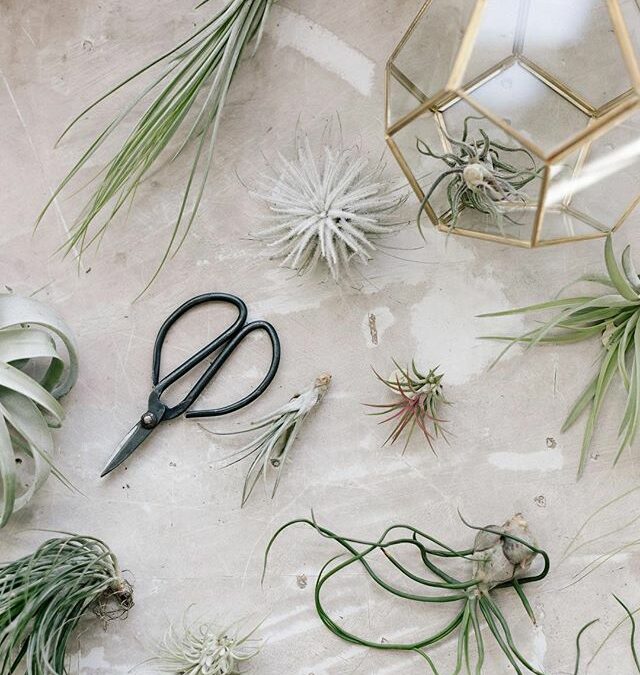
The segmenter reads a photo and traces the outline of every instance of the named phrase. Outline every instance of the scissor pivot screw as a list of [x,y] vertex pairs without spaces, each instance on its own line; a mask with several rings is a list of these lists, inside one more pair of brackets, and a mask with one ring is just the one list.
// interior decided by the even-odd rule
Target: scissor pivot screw
[[141,423],[144,428],[150,429],[155,427],[158,423],[157,417],[154,413],[150,412],[146,412],[141,418]]

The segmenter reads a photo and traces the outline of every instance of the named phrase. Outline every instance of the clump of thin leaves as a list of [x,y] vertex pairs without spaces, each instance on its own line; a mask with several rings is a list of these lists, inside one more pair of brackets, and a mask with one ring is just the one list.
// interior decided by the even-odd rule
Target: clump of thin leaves
[[563,298],[512,310],[481,315],[485,317],[499,317],[557,309],[557,314],[534,329],[519,336],[491,336],[485,339],[502,340],[510,343],[500,356],[516,343],[526,344],[528,348],[542,344],[564,345],[598,337],[602,344],[598,371],[571,409],[563,426],[563,431],[569,429],[584,413],[588,413],[581,451],[578,476],[584,472],[592,439],[609,388],[617,374],[627,393],[627,400],[618,432],[619,443],[614,464],[618,461],[625,448],[632,445],[636,438],[640,417],[640,279],[633,265],[629,245],[624,249],[620,267],[615,258],[611,236],[607,236],[605,247],[606,276],[592,276],[584,278],[609,288],[606,292],[596,295]]
[[[145,110],[121,147],[97,176],[98,183],[76,220],[64,250],[82,253],[100,238],[117,214],[135,198],[136,192],[151,170],[157,166],[165,151],[170,151],[173,159],[189,149],[194,154],[190,172],[185,178],[182,199],[165,252],[149,285],[153,281],[168,257],[181,246],[197,214],[212,163],[218,130],[230,85],[244,51],[254,37],[260,38],[273,0],[226,0],[221,9],[201,28],[171,50],[150,63],[109,91],[77,116],[62,134],[61,139],[82,118],[98,104],[143,74],[160,67],[165,69],[151,84],[133,98],[117,117],[102,131],[62,181],[38,218],[38,224],[56,198],[73,181],[101,147],[123,124],[140,104],[146,104]],[[177,151],[170,146],[175,141],[180,142]]]
[[[464,209],[472,209],[489,217],[491,222],[501,227],[504,220],[516,225],[520,224],[509,215],[509,209],[514,204],[527,205],[528,198],[523,189],[540,176],[542,170],[537,168],[535,160],[529,151],[521,147],[513,148],[494,141],[482,128],[478,129],[479,137],[470,138],[469,121],[484,118],[471,116],[464,119],[462,138],[458,140],[443,132],[452,150],[448,152],[438,153],[421,140],[417,139],[417,150],[421,154],[441,161],[447,166],[432,183],[421,204],[418,216],[418,225],[420,226],[423,211],[438,187],[446,180],[446,193],[449,209],[448,225],[452,228],[456,226],[461,213]],[[530,162],[530,166],[518,167],[507,160],[506,155],[523,154]]]
[[242,506],[246,504],[261,476],[266,488],[270,472],[274,470],[276,475],[270,497],[275,497],[286,461],[307,417],[323,399],[331,383],[331,374],[321,374],[310,388],[294,396],[283,406],[255,421],[249,428],[230,433],[208,432],[217,435],[235,435],[264,430],[251,441],[228,457],[225,466],[231,466],[247,459],[253,457],[246,475],[242,495]]
[[[26,506],[51,473],[67,483],[52,463],[54,444],[51,428],[61,427],[65,412],[57,400],[69,391],[76,381],[78,367],[76,343],[70,327],[50,308],[32,299],[12,294],[0,294],[0,474],[2,502],[0,508],[0,528],[7,523],[12,513]],[[20,493],[17,465],[23,463],[23,457],[29,458],[33,474],[28,481],[29,487]]]
[[[401,524],[389,526],[377,541],[368,541],[339,535],[317,524],[314,518],[291,521],[279,528],[270,541],[265,554],[265,571],[269,554],[277,538],[288,528],[299,523],[311,526],[322,536],[334,541],[346,551],[346,555],[333,557],[320,569],[315,588],[315,604],[320,619],[333,634],[350,643],[378,650],[416,653],[427,662],[434,675],[442,673],[428,652],[457,633],[456,665],[454,675],[458,675],[464,667],[468,672],[482,673],[485,659],[485,640],[481,625],[482,619],[515,672],[522,674],[522,667],[532,673],[543,675],[522,653],[514,641],[508,621],[494,598],[497,589],[511,588],[516,591],[530,617],[535,621],[532,609],[522,587],[526,584],[542,580],[549,572],[549,558],[545,551],[538,548],[524,518],[519,513],[501,526],[475,527],[464,523],[478,532],[473,547],[457,551],[417,528]],[[395,597],[435,609],[443,603],[459,605],[455,617],[447,620],[439,630],[410,643],[380,642],[348,631],[326,611],[323,599],[326,584],[342,572],[350,578],[352,565],[361,565],[375,584]],[[381,559],[392,565],[389,569],[403,578],[401,586],[378,571]],[[408,548],[417,554],[411,568],[398,557]],[[539,556],[545,564],[538,574],[530,574],[530,568]],[[467,561],[469,572],[462,578],[453,564]],[[426,594],[420,591],[426,587],[433,592]]]
[[258,626],[245,630],[238,623],[222,629],[210,623],[201,623],[192,626],[185,624],[179,632],[173,625],[169,628],[159,648],[159,655],[154,659],[160,671],[177,675],[233,675],[241,672],[239,668],[259,654],[263,641],[254,637]]
[[116,556],[105,543],[92,537],[71,535],[48,540],[32,554],[11,563],[0,565],[0,674],[7,675],[18,673],[29,675],[67,675],[66,650],[70,639],[80,620],[91,610],[104,621],[125,617],[133,605],[131,585],[123,578]]
[[403,453],[406,449],[416,428],[421,431],[432,451],[436,454],[434,444],[438,437],[446,438],[446,430],[443,425],[445,421],[440,418],[440,407],[449,403],[444,394],[442,381],[444,374],[438,372],[438,367],[424,372],[419,371],[414,362],[409,366],[403,368],[394,360],[396,370],[387,380],[374,371],[376,377],[397,395],[397,400],[391,403],[381,404],[367,404],[368,407],[380,409],[372,415],[387,415],[380,423],[395,423],[394,428],[383,444],[395,443],[404,432],[406,436]]
[[296,270],[300,274],[310,273],[320,265],[327,267],[334,280],[352,276],[352,263],[367,264],[377,249],[375,241],[398,230],[402,224],[394,216],[394,212],[406,199],[406,195],[398,193],[383,177],[384,166],[380,163],[372,167],[368,159],[359,147],[348,147],[325,140],[321,152],[316,157],[307,134],[298,133],[296,137],[296,155],[291,161],[280,154],[271,174],[263,175],[252,193],[267,206],[271,213],[271,224],[254,236],[273,250],[272,257],[281,261],[280,267]]

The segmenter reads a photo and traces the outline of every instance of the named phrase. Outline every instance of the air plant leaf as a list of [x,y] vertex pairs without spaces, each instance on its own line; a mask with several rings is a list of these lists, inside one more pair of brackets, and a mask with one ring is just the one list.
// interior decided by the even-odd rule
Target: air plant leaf
[[23,673],[27,675],[66,675],[66,649],[71,635],[80,621],[89,611],[93,611],[104,621],[125,616],[133,604],[131,586],[123,577],[116,557],[105,543],[93,537],[71,535],[48,540],[32,554],[13,562],[0,565],[0,674]]
[[280,266],[295,270],[302,274],[313,271],[318,265],[325,265],[335,281],[352,275],[351,265],[355,261],[366,265],[376,250],[376,240],[398,230],[401,225],[394,217],[394,212],[406,199],[406,195],[398,194],[382,176],[384,166],[380,164],[372,168],[367,158],[358,147],[344,147],[341,142],[336,145],[327,140],[318,156],[314,154],[307,134],[298,134],[296,138],[296,157],[290,161],[280,154],[271,174],[262,176],[252,194],[267,206],[271,214],[271,225],[254,235],[273,251],[272,257],[281,261]]
[[285,464],[295,441],[306,419],[311,412],[323,399],[331,383],[331,375],[323,374],[316,379],[312,387],[293,397],[283,406],[252,423],[250,428],[230,433],[216,433],[202,427],[206,432],[216,435],[234,435],[255,432],[259,432],[254,439],[225,459],[225,466],[230,466],[249,458],[253,457],[248,469],[242,493],[242,506],[246,504],[261,476],[266,486],[270,470],[275,470],[276,475],[271,492],[271,498],[275,496]]
[[[78,368],[76,344],[71,329],[51,309],[32,299],[10,294],[0,294],[0,481],[2,485],[2,504],[0,510],[0,527],[5,525],[13,512],[26,506],[51,473],[68,484],[51,463],[54,446],[51,428],[61,426],[65,413],[57,399],[67,393],[76,381]],[[33,475],[26,490],[18,495],[18,479],[16,464],[18,452],[23,452],[33,460]]]
[[[317,523],[314,518],[291,521],[279,528],[269,542],[265,555],[265,572],[270,551],[283,531],[298,523],[311,526],[318,534],[337,543],[346,551],[346,555],[332,557],[320,570],[315,587],[315,606],[320,619],[333,634],[350,643],[378,650],[413,652],[424,658],[435,675],[440,673],[428,651],[457,633],[457,660],[455,673],[460,673],[464,663],[470,673],[473,658],[471,637],[475,637],[475,674],[483,673],[485,646],[481,626],[482,618],[516,673],[528,672],[542,675],[541,671],[526,658],[515,643],[507,619],[493,597],[496,589],[519,586],[521,593],[523,585],[542,580],[549,572],[549,556],[536,545],[525,518],[518,514],[500,526],[472,527],[477,533],[474,545],[466,550],[455,550],[427,533],[408,525],[400,524],[389,526],[378,540],[370,541],[339,535]],[[380,642],[346,630],[324,608],[323,591],[330,580],[344,570],[349,577],[352,565],[361,565],[374,583],[395,597],[433,607],[433,613],[440,604],[457,606],[457,612],[452,619],[447,619],[440,629],[411,643]],[[371,560],[380,553],[395,571],[403,574],[405,583],[400,585],[381,576],[380,565]],[[408,567],[406,549],[413,551],[422,568],[418,573]],[[467,576],[460,578],[455,564],[462,560],[469,563],[470,570]],[[530,574],[530,568],[539,556],[545,564],[539,574]]]
[[395,422],[394,428],[383,444],[396,442],[404,432],[406,436],[403,452],[405,451],[416,428],[420,429],[432,451],[436,454],[434,443],[439,436],[446,440],[446,430],[440,416],[441,406],[450,403],[444,395],[442,382],[444,375],[438,372],[437,367],[425,373],[418,371],[414,361],[411,366],[402,367],[394,359],[395,371],[387,380],[374,371],[376,377],[396,394],[397,400],[387,404],[365,404],[369,407],[378,409],[372,415],[386,416],[380,424]]
[[[479,137],[470,138],[470,121],[484,118],[469,116],[464,121],[462,138],[458,140],[444,134],[451,148],[449,152],[437,153],[419,138],[415,144],[419,153],[442,162],[446,167],[435,179],[426,193],[418,214],[418,226],[420,227],[423,211],[438,187],[446,181],[446,192],[449,209],[448,226],[454,229],[463,210],[471,209],[488,216],[492,222],[501,228],[504,219],[518,226],[518,221],[509,216],[507,206],[514,203],[527,204],[528,200],[524,188],[541,175],[542,169],[537,168],[534,158],[526,149],[509,147],[492,140],[482,128],[478,129]],[[520,154],[527,160],[528,166],[518,167],[505,157]]]
[[185,623],[180,631],[171,625],[158,649],[159,654],[154,660],[161,672],[176,675],[234,675],[240,672],[239,667],[257,656],[262,646],[262,641],[254,637],[259,625],[248,629],[243,629],[241,624],[235,624],[222,629],[210,623],[200,623],[190,626]]
[[[90,111],[101,102],[148,71],[164,68],[163,72],[146,88],[134,96],[130,103],[98,136],[64,178],[39,216],[36,227],[63,190],[72,184],[106,141],[124,126],[135,108],[144,103],[145,109],[121,147],[97,176],[98,183],[76,220],[69,239],[63,248],[67,253],[75,249],[81,254],[100,238],[117,214],[133,201],[139,186],[167,153],[173,153],[173,158],[190,148],[193,158],[189,174],[185,177],[182,198],[165,250],[150,285],[170,255],[178,250],[193,223],[201,202],[212,163],[217,135],[228,92],[239,62],[247,47],[254,37],[260,37],[273,0],[226,0],[219,11],[191,36],[123,81],[79,114],[62,134],[61,138]],[[172,146],[176,142],[180,144],[177,150]]]
[[[513,345],[520,343],[530,347],[542,344],[563,344],[582,341],[599,336],[602,343],[598,371],[570,410],[563,426],[563,431],[573,426],[583,414],[588,413],[581,449],[578,476],[583,475],[594,432],[609,388],[616,378],[621,382],[627,393],[627,399],[618,434],[619,443],[615,459],[616,463],[624,450],[634,443],[640,421],[640,292],[636,290],[638,280],[626,249],[622,270],[615,260],[611,235],[605,243],[605,262],[608,275],[607,292],[596,296],[587,296],[561,299],[508,311],[482,315],[486,317],[498,317],[518,313],[522,314],[550,309],[558,310],[556,315],[543,322],[536,328],[519,336],[491,336],[484,339],[505,340],[508,344],[500,356]],[[618,292],[610,293],[609,285]]]

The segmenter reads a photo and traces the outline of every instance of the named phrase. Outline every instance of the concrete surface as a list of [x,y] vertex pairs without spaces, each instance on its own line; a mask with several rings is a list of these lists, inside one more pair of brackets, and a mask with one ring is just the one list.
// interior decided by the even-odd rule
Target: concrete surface
[[[77,330],[83,366],[79,383],[65,401],[69,419],[58,434],[58,466],[83,494],[70,493],[53,479],[0,534],[0,558],[11,559],[30,550],[45,536],[34,528],[76,531],[101,536],[113,547],[136,586],[136,605],[127,621],[110,624],[108,631],[89,618],[72,645],[72,670],[89,675],[155,671],[144,663],[170,620],[180,620],[187,606],[224,624],[248,615],[267,617],[262,632],[269,640],[253,669],[262,675],[404,674],[428,672],[412,654],[381,654],[347,645],[326,632],[313,611],[313,583],[319,568],[337,549],[308,530],[289,531],[275,547],[264,589],[259,584],[264,546],[277,525],[315,510],[318,520],[344,533],[374,538],[391,522],[410,522],[460,547],[473,539],[457,518],[457,507],[476,523],[498,522],[521,510],[555,563],[579,525],[597,506],[637,484],[638,452],[626,452],[615,471],[611,465],[623,394],[615,387],[597,433],[585,478],[577,485],[575,476],[582,426],[559,433],[567,409],[586,383],[598,344],[514,354],[489,372],[486,368],[499,347],[475,340],[480,333],[523,326],[523,322],[493,324],[473,318],[478,312],[545,300],[571,279],[602,267],[601,241],[532,252],[429,233],[425,247],[412,227],[389,242],[393,247],[363,270],[362,289],[339,289],[326,279],[299,279],[275,267],[247,237],[263,211],[249,199],[240,179],[251,180],[270,154],[289,149],[297,120],[316,132],[339,111],[347,141],[358,141],[376,158],[383,150],[383,65],[422,2],[418,0],[281,0],[256,58],[241,65],[229,100],[206,197],[189,239],[146,296],[132,303],[155,267],[178,203],[184,163],[159,171],[142,191],[127,223],[118,222],[79,266],[56,255],[79,201],[61,199],[34,237],[32,223],[51,190],[124,98],[114,99],[95,112],[55,151],[53,141],[72,116],[130,71],[186,35],[210,10],[192,11],[193,2],[101,0],[0,0],[0,276],[2,283],[53,304]],[[237,293],[248,302],[252,316],[272,320],[282,336],[284,357],[276,383],[253,408],[206,426],[231,430],[279,404],[326,369],[335,377],[329,396],[303,431],[273,503],[258,490],[245,509],[238,507],[245,465],[220,471],[218,461],[236,446],[233,440],[214,441],[192,421],[180,420],[161,430],[122,471],[103,481],[97,475],[116,444],[145,408],[153,339],[160,322],[184,299],[211,289]],[[539,621],[534,629],[513,593],[497,593],[524,651],[551,675],[573,673],[574,635],[587,620],[600,616],[601,622],[584,639],[589,654],[622,615],[609,594],[616,592],[637,607],[639,555],[633,548],[610,561],[579,584],[567,588],[575,573],[601,553],[635,537],[631,531],[586,546],[528,592]],[[392,356],[404,361],[414,356],[422,366],[440,364],[447,374],[448,420],[455,437],[434,456],[417,439],[403,456],[400,447],[380,448],[385,435],[361,405],[385,397],[369,366],[387,372]],[[374,639],[402,639],[425,634],[444,619],[439,609],[399,606],[368,585],[358,571],[347,585],[336,585],[330,604],[351,627],[358,626]],[[255,377],[266,355],[259,341],[252,341],[231,361],[207,399],[228,401]],[[197,316],[173,334],[166,357],[175,364],[224,324],[221,312]],[[634,673],[625,635],[617,633],[588,673]],[[513,673],[492,645],[486,673]],[[638,499],[606,517],[609,526],[632,518]],[[637,217],[617,236],[617,246],[637,237]],[[449,641],[432,654],[450,665],[456,645]],[[372,344],[369,316],[376,316],[378,344]],[[401,184],[399,168],[389,159],[387,173]],[[416,212],[413,196],[405,207],[407,220]]]

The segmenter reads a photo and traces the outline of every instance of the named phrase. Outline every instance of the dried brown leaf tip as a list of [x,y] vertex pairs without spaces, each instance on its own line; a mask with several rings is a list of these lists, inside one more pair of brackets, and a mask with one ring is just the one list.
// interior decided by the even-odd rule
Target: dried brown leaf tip
[[378,410],[370,414],[385,416],[380,423],[394,423],[394,427],[383,445],[395,443],[401,436],[405,434],[404,453],[417,427],[421,431],[432,451],[436,454],[434,443],[439,436],[446,440],[447,432],[443,425],[447,422],[440,417],[440,406],[450,404],[444,395],[442,382],[444,374],[438,372],[438,366],[425,373],[418,370],[414,362],[409,366],[403,368],[394,360],[396,369],[388,379],[383,378],[374,370],[376,377],[396,394],[396,400],[390,403],[380,404],[367,404],[367,406]]

